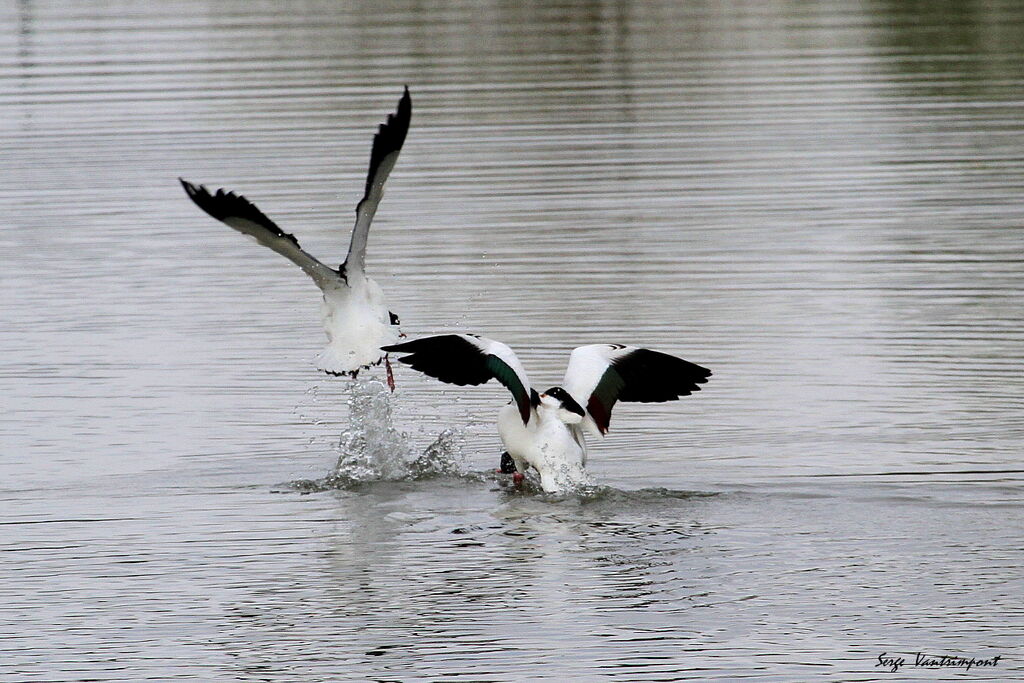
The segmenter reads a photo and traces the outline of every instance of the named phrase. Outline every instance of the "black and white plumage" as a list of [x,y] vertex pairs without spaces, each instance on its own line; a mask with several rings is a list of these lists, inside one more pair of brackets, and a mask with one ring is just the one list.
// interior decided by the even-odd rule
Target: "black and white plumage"
[[384,185],[397,160],[407,134],[411,118],[411,99],[407,86],[394,113],[389,115],[374,137],[364,194],[356,209],[356,219],[346,260],[338,269],[331,268],[302,249],[294,236],[285,232],[243,196],[221,189],[212,193],[205,187],[179,179],[189,198],[206,213],[285,257],[300,267],[322,291],[323,301],[321,311],[328,344],[316,357],[316,366],[327,373],[355,375],[362,369],[387,358],[380,348],[399,339],[398,317],[388,310],[380,286],[365,274],[365,254],[369,229],[383,194]]
[[512,350],[503,343],[470,334],[450,334],[424,338],[385,347],[384,351],[404,354],[398,360],[425,374],[451,384],[478,385],[495,378],[511,392],[514,401],[499,412],[498,427],[502,441],[518,472],[523,473],[531,466],[538,472],[543,490],[550,492],[571,490],[589,481],[585,471],[586,454],[586,433],[601,437],[608,432],[612,409],[617,402],[666,402],[698,391],[712,373],[706,368],[667,354],[642,348],[611,344],[586,345],[573,349],[562,384],[539,394],[531,385],[525,370]]

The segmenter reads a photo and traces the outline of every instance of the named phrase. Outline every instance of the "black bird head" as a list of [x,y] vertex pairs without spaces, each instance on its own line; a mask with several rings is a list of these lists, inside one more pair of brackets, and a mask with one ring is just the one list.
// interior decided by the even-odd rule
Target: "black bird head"
[[559,401],[563,409],[576,414],[583,418],[586,414],[583,408],[563,388],[555,386],[547,390],[544,395],[549,396]]

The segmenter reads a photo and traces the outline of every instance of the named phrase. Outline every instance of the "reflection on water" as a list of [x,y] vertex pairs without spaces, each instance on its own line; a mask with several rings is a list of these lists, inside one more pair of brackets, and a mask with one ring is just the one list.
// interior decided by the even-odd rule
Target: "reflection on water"
[[[1022,212],[1024,13],[1018,3],[586,2],[389,2],[75,4],[22,0],[0,5],[0,93],[4,170],[0,327],[0,495],[4,509],[3,617],[13,635],[0,644],[0,674],[13,680],[338,680],[608,678],[652,680],[763,678],[873,680],[881,651],[1004,656],[1001,680],[1020,675],[1019,549],[1024,338],[1019,323],[1024,274]],[[306,494],[281,482],[323,482],[340,456],[339,438],[353,434],[347,383],[317,377],[309,362],[322,343],[314,289],[291,265],[199,216],[175,183],[179,175],[241,191],[327,263],[342,260],[372,132],[392,92],[406,82],[414,92],[414,124],[371,236],[368,264],[411,336],[453,329],[483,333],[513,345],[540,384],[557,382],[572,346],[594,342],[633,342],[681,355],[715,371],[705,391],[675,404],[617,406],[610,436],[591,450],[598,495],[555,499],[518,493],[492,474],[500,450],[491,420],[507,397],[500,387],[446,388],[400,369],[388,427],[406,457],[465,454],[459,469]]]

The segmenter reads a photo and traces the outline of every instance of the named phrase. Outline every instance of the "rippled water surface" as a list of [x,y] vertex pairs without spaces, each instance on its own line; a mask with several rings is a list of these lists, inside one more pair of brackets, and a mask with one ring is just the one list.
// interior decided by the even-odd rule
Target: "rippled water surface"
[[[882,652],[909,658],[900,680],[1008,680],[1024,677],[1022,572],[1024,401],[1024,10],[1018,2],[415,2],[45,2],[0,2],[0,211],[0,444],[0,678],[11,681],[644,680],[878,680]],[[511,344],[540,386],[557,383],[571,347],[588,342],[636,343],[680,355],[715,371],[703,392],[673,404],[617,406],[610,435],[590,450],[597,488],[588,495],[552,498],[517,490],[493,473],[500,449],[491,420],[506,398],[500,387],[448,388],[399,368],[394,397],[317,375],[310,361],[322,344],[316,291],[297,269],[200,213],[182,193],[177,176],[242,192],[329,264],[343,260],[373,131],[408,82],[414,97],[413,125],[371,235],[369,264],[410,336],[453,330],[479,332]],[[914,669],[915,652],[1002,658],[995,669]]]

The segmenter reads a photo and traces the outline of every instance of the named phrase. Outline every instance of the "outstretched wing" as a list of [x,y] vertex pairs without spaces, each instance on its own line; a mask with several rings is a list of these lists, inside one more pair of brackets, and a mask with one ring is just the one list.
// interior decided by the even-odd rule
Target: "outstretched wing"
[[588,345],[573,349],[562,386],[587,410],[588,418],[583,422],[603,436],[608,430],[612,409],[616,401],[637,402],[662,402],[674,400],[700,390],[699,384],[705,383],[711,374],[710,370],[680,358],[647,349],[617,345]]
[[394,113],[388,115],[386,122],[380,125],[378,133],[374,137],[364,195],[356,209],[356,219],[344,268],[346,272],[363,272],[365,268],[365,254],[369,229],[382,196],[384,185],[397,160],[409,128],[411,117],[411,99],[407,85]]
[[251,236],[259,243],[282,255],[300,267],[323,290],[327,284],[341,281],[341,275],[312,256],[302,249],[293,235],[283,232],[276,224],[243,196],[219,188],[213,195],[202,185],[197,186],[179,178],[182,185],[191,200],[200,208],[214,218],[242,233]]
[[404,354],[398,360],[427,375],[448,383],[459,385],[477,385],[485,383],[494,378],[510,390],[525,424],[529,422],[532,404],[531,400],[532,392],[524,369],[512,350],[503,343],[469,334],[450,334],[423,338],[399,344],[382,347],[383,351]]

